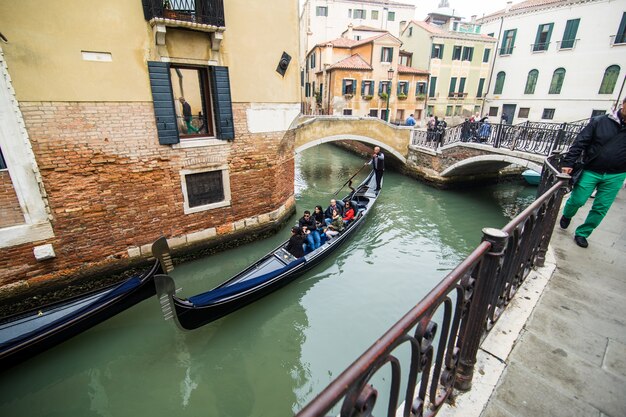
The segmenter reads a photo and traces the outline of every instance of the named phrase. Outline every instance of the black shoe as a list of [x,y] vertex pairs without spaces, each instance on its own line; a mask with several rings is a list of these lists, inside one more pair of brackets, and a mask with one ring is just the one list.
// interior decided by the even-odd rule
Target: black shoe
[[582,236],[577,236],[577,234],[574,238],[576,244],[581,247],[583,248],[587,248],[588,246],[588,242],[586,238]]
[[571,222],[571,218],[568,218],[564,216],[562,216],[560,220],[560,227],[563,229],[567,229]]

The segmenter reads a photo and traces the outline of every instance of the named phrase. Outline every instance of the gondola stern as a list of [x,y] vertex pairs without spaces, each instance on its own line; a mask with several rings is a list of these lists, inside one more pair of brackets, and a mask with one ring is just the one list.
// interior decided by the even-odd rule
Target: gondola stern
[[174,301],[175,292],[176,292],[174,280],[169,275],[159,274],[154,276],[154,279],[157,295],[165,321],[172,320],[179,329],[184,331],[188,330],[183,327],[178,319]]
[[153,256],[158,259],[161,265],[163,271],[167,274],[171,272],[174,268],[170,250],[168,243],[166,238],[162,236],[153,243],[151,248]]

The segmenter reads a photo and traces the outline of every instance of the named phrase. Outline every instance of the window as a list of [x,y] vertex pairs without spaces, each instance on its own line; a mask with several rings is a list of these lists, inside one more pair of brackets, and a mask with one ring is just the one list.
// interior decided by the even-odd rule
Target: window
[[478,85],[477,96],[478,98],[483,97],[483,91],[485,80],[485,78],[480,78],[479,81]]
[[461,77],[459,83],[458,93],[464,93],[465,83],[466,83],[466,79],[465,77]]
[[510,30],[506,30],[504,33],[500,50],[500,55],[508,55],[512,54],[514,47],[516,33],[516,29],[512,29]]
[[485,49],[483,54],[483,58],[482,62],[485,63],[487,63],[489,60],[490,53],[490,49]]
[[187,214],[226,206],[230,205],[230,188],[228,170],[228,166],[223,166],[216,169],[203,171],[199,170],[185,170],[181,171],[181,181],[184,199],[184,212]]
[[555,110],[556,109],[550,108],[545,108],[543,111],[542,115],[542,119],[552,120],[554,116]]
[[448,105],[446,108],[446,116],[452,116],[453,111],[453,107],[452,105]]
[[370,109],[369,112],[369,116],[374,117],[378,117],[378,109]]
[[434,44],[432,45],[431,54],[431,58],[435,58],[442,59],[443,55],[443,47],[445,47],[441,44]]
[[352,9],[348,9],[348,18],[352,18]]
[[352,109],[343,109],[343,115],[347,116],[351,116],[352,114]]
[[489,113],[488,113],[490,117],[493,117],[498,115],[498,107],[490,107],[489,109]]
[[385,120],[387,120],[388,109],[381,109],[380,112],[380,119]]
[[548,24],[543,24],[538,26],[537,34],[536,35],[535,42],[532,49],[534,52],[543,51],[547,51],[550,41],[552,31],[554,23],[550,23]]
[[549,90],[548,94],[560,94],[565,75],[566,72],[564,68],[559,68],[554,71],[552,79]]
[[311,86],[309,82],[305,83],[305,97],[311,97]]
[[435,97],[435,96],[437,77],[431,77],[430,80],[429,97]]
[[416,95],[425,94],[426,92],[426,83],[424,82],[417,82],[416,85]]
[[393,52],[393,48],[387,47],[382,47],[381,50],[381,62],[391,63],[392,62]]
[[620,24],[616,36],[615,34],[614,44],[617,44],[626,43],[626,12],[624,12],[622,16]]
[[475,104],[473,112],[474,114],[478,114],[480,111],[480,107],[482,106],[476,105]]
[[399,58],[399,64],[402,65],[410,67],[411,65],[411,57],[407,55],[401,55]]
[[316,16],[328,16],[328,7],[322,6],[317,6],[316,9]]
[[497,74],[496,81],[494,89],[494,94],[502,94],[504,84],[506,75],[505,72],[502,72],[502,71]]
[[179,136],[187,138],[193,137],[210,136],[214,135],[212,118],[206,115],[213,115],[208,74],[208,68],[196,68],[171,65],[170,70],[170,75],[172,87],[172,93],[175,100],[175,110]]
[[398,96],[405,95],[403,96],[408,96],[409,86],[409,82],[407,81],[399,81],[398,83],[397,92]]
[[560,49],[570,49],[574,47],[577,31],[579,25],[580,19],[573,19],[567,21],[566,26],[561,43]]
[[382,93],[389,94],[391,91],[391,82],[389,81],[380,81],[379,86],[378,94],[380,95],[384,94]]
[[310,57],[310,68],[313,69],[315,68],[316,64],[316,54],[317,53],[313,52]]
[[376,10],[372,10],[371,13],[371,19],[374,20],[378,20],[378,18],[379,12]]
[[365,19],[366,17],[366,11],[363,9],[355,9],[353,12],[353,18],[356,19]]
[[450,93],[454,93],[456,88],[456,84],[457,78],[452,76],[450,80],[449,91],[451,97],[453,95]]
[[2,153],[1,148],[0,151],[0,170],[4,170],[7,169],[7,166]]
[[456,116],[461,116],[462,112],[462,106],[458,105],[456,107],[455,105],[454,114]]
[[495,33],[490,33],[486,36],[492,37],[493,38]]
[[388,21],[395,21],[395,12],[390,12],[392,11],[388,12]]
[[518,113],[518,118],[528,118],[530,108],[526,108],[520,107]]
[[370,80],[363,80],[361,84],[361,95],[364,96],[373,96],[374,92],[374,81]]
[[599,116],[606,114],[606,111],[604,110],[592,110],[591,118]]
[[452,57],[452,60],[461,60],[462,48],[461,46],[454,46]]
[[535,89],[538,77],[538,70],[534,69],[528,73],[527,78],[524,94],[533,94],[535,93]]
[[463,50],[462,60],[465,61],[471,61],[473,58],[473,52],[474,48],[472,47],[464,47]]
[[356,80],[352,79],[343,79],[342,90],[342,94],[345,95],[354,95],[355,91],[356,84]]
[[599,94],[612,94],[614,90],[620,71],[620,67],[617,65],[613,65],[608,67],[605,71],[599,91]]
[[411,26],[409,29],[408,36],[410,37],[412,36],[412,32],[413,28]]
[[354,36],[355,40],[359,41],[360,40],[361,40],[362,37],[360,35],[356,35]]
[[427,107],[427,113],[430,117],[430,115],[434,115],[434,106],[430,105],[428,106]]

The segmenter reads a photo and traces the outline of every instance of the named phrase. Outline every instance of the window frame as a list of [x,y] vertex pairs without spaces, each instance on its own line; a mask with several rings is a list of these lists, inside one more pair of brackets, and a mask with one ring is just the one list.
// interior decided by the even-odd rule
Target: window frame
[[410,85],[409,81],[403,80],[397,82],[397,95],[399,96],[403,94],[404,95],[408,97]]
[[[441,59],[443,58],[444,44],[437,44],[433,43],[431,49],[431,59]],[[435,54],[435,51],[437,51],[437,54]]]
[[518,111],[518,113],[517,117],[520,118],[527,119],[529,118],[530,108],[531,107],[520,107]]
[[539,71],[536,69],[532,69],[527,75],[526,86],[525,84],[524,94],[527,94],[531,95],[535,93],[535,91],[538,79]]
[[[178,171],[181,178],[181,185],[183,197],[183,208],[184,214],[191,214],[230,206],[232,197],[231,194],[229,169],[228,164],[225,164],[217,166],[199,168],[193,169],[185,169]],[[187,183],[187,175],[191,175],[217,171],[222,171],[222,187],[224,195],[224,199],[218,202],[211,203],[192,207],[189,206],[189,199]]]
[[495,106],[496,107],[492,106],[489,107],[489,111],[488,113],[489,117],[497,117],[499,112],[499,107]]
[[[621,67],[617,64],[613,64],[606,68],[602,79],[598,94],[613,94],[616,85],[621,71]],[[609,70],[617,68],[617,72],[612,72],[612,74],[609,74]],[[613,79],[608,78],[614,73]],[[610,84],[612,81],[612,87]]]
[[463,47],[461,46],[455,45],[453,48],[452,56],[452,60],[454,61],[459,60],[460,62],[461,58],[462,52]]
[[[355,19],[362,19],[360,20],[366,19],[367,14],[365,9],[354,9],[353,11],[352,18]],[[357,17],[357,14],[361,16],[363,17]]]
[[[417,81],[416,84],[415,90],[416,92],[416,96],[422,94],[426,95],[428,91],[427,90],[428,83],[423,81]],[[424,88],[420,88],[420,86],[422,87]],[[421,92],[419,91],[422,90]]]
[[554,70],[552,78],[549,89],[548,94],[560,94],[562,89],[566,73],[565,68],[561,67]]
[[429,83],[428,94],[428,98],[432,98],[436,97],[436,91],[437,77],[435,76],[431,76],[428,85]]
[[504,55],[512,55],[514,47],[517,29],[508,29],[510,30],[505,30],[502,39],[499,55],[503,56]]
[[469,47],[465,46],[467,47],[463,47],[462,56],[461,60],[464,61],[472,61],[473,59],[473,57],[474,47]]
[[388,11],[387,21],[395,21],[395,12],[392,11]]
[[542,115],[541,119],[544,120],[554,120],[555,108],[544,108],[542,112]]
[[[328,17],[328,7],[326,6],[316,6],[316,17]],[[320,14],[320,10],[324,12],[324,14]]]
[[618,30],[615,35],[613,44],[622,44],[626,43],[626,12],[623,12],[623,13]]
[[576,39],[577,32],[581,18],[576,19],[571,19],[567,20],[565,29],[564,30],[562,39],[560,45],[559,49],[573,49]]
[[379,15],[379,11],[377,10],[371,10],[370,15],[370,19],[373,20],[378,20]]
[[482,62],[484,63],[488,63],[489,61],[490,53],[491,49],[489,48],[485,48],[483,54],[483,58]]
[[[381,53],[380,62],[382,63],[386,63],[390,64],[393,62],[393,58],[394,48],[392,47],[381,47]],[[387,58],[386,55],[388,55],[389,61],[386,61],[385,58]]]
[[[342,81],[342,95],[350,95],[354,96],[356,94],[357,86],[357,80],[354,78],[343,78]],[[349,92],[347,91],[348,85],[347,81],[352,81],[351,86],[353,91]]]
[[[374,93],[375,81],[370,79],[363,79],[361,82],[361,95],[364,96],[372,96],[373,98]],[[369,91],[365,93],[365,89],[366,83],[369,85]]]
[[504,71],[500,71],[497,75],[496,77],[496,81],[494,86],[494,90],[493,94],[502,94],[503,89],[506,78],[506,74]]
[[[174,80],[172,73],[178,73],[177,69],[188,71],[198,71],[199,89],[199,95],[202,102],[203,125],[206,127],[206,133],[198,133],[194,134],[184,133],[179,127],[179,138],[180,142],[208,138],[217,138],[216,120],[213,99],[215,94],[212,90],[211,81],[210,67],[171,63],[169,69],[172,87],[172,93],[175,105],[174,111],[176,116],[177,126],[185,122],[181,107],[179,114],[179,106],[183,106],[179,103],[180,92],[174,90]],[[195,117],[192,112],[192,118]],[[175,96],[179,93],[179,97]],[[182,118],[182,123],[179,123]]]
[[540,24],[537,29],[536,37],[532,49],[533,52],[543,52],[548,51],[552,32],[554,27],[554,23],[547,23],[545,24]]

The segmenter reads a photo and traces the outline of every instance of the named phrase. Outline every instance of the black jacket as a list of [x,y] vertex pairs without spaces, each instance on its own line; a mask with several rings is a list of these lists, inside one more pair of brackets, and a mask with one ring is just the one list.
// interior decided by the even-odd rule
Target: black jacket
[[307,226],[308,230],[312,231],[317,229],[316,224],[315,218],[311,215],[307,220],[303,217],[302,217],[298,220],[299,226],[300,227]]
[[626,124],[621,122],[617,113],[608,115],[604,115],[593,118],[589,123],[579,134],[564,158],[562,166],[571,168],[584,150],[584,158],[584,169],[600,173],[621,173],[626,172]]
[[[325,218],[331,218],[332,220],[333,208],[329,205],[327,209],[325,210],[324,214]],[[343,211],[343,207],[338,204],[337,203],[336,208],[340,216],[343,216],[344,212]]]

